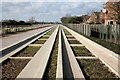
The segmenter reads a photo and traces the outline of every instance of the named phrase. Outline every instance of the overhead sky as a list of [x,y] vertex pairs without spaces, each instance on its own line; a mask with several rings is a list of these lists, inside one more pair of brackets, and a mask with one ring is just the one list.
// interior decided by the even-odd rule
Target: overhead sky
[[72,16],[78,16],[82,15],[87,14],[93,11],[99,11],[103,9],[103,4],[107,1],[103,0],[101,0],[99,1],[100,0],[95,1],[97,0],[92,1],[94,0],[89,1],[87,0],[83,1],[79,0],[65,0],[67,1],[59,0],[51,0],[47,1],[41,0],[37,1],[39,0],[34,1],[36,0],[23,0],[25,1],[21,0],[20,1],[18,0],[14,0],[10,1],[8,0],[4,0],[4,2],[2,2],[2,17],[1,19],[3,20],[8,19],[23,20],[27,20],[32,16],[34,16],[37,21],[60,21],[60,19],[61,17],[67,15],[65,14],[70,14]]

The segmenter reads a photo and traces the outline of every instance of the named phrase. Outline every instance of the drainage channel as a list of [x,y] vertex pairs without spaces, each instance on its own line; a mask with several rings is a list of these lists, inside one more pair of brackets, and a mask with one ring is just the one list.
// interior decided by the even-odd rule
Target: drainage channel
[[[34,58],[34,56],[42,46],[38,45],[35,45],[36,43],[34,42],[38,41],[38,40],[40,41],[38,42],[40,43],[37,43],[38,44],[44,44],[49,37],[55,29],[54,27],[53,29],[38,39],[29,45],[20,51],[13,55],[14,56],[9,57],[9,59],[5,60],[2,64],[1,71],[2,69],[2,80],[7,79],[12,79],[12,80],[16,78],[18,75],[23,69],[32,58],[33,56]],[[44,38],[44,36],[46,40],[45,41],[43,40],[42,39]],[[47,38],[46,36],[47,34]],[[40,40],[39,39],[41,39],[41,40]]]
[[71,45],[71,49],[73,50],[75,56],[80,68],[81,68],[82,72],[85,77],[86,80],[93,80],[100,79],[102,80],[107,79],[107,80],[109,79],[118,80],[118,76],[114,73],[103,63],[102,62],[99,58],[94,55],[94,53],[93,53],[86,48],[86,46],[85,46],[80,42],[76,39],[76,41],[74,36],[72,36],[72,34],[65,29],[63,27],[63,30],[67,38],[70,45]]

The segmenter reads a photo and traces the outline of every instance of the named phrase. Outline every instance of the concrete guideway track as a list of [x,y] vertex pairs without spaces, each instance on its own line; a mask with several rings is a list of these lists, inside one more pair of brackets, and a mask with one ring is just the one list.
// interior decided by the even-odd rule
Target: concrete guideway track
[[[18,78],[42,78],[44,74],[48,61],[52,50],[52,48],[54,44],[56,36],[58,32],[58,26],[57,28],[52,34],[50,37],[40,49],[32,59],[26,66],[22,71],[17,77]],[[42,54],[43,53],[45,54]]]
[[112,71],[117,75],[120,77],[120,64],[119,55],[118,55],[115,53],[100,45],[86,38],[72,30],[64,26],[63,27],[69,31],[76,39],[82,43],[84,44],[82,45],[85,45],[92,53],[93,51],[93,54],[101,60],[105,65],[111,69],[111,71]]
[[75,57],[73,52],[71,48],[69,43],[68,42],[66,37],[63,31],[62,32],[62,33],[65,45],[67,53],[65,53],[69,56],[68,57],[70,64],[70,65],[72,72],[72,76],[73,74],[72,78],[76,79],[75,80],[79,79],[84,80],[85,79],[81,69],[80,68]]
[[[79,64],[78,60],[84,59],[85,60],[89,59],[94,60],[101,60],[104,64],[110,68],[112,72],[119,76],[117,73],[115,68],[119,68],[118,65],[116,56],[109,54],[106,53],[111,52],[112,52],[96,43],[88,39],[73,31],[69,29],[64,26],[60,25],[54,27],[57,27],[52,29],[54,29],[54,31],[53,33],[51,29],[52,34],[50,35],[46,34],[47,32],[45,33],[46,35],[42,34],[46,37],[46,36],[49,38],[40,38],[41,35],[37,38],[34,40],[32,42],[36,40],[40,41],[43,40],[43,41],[46,40],[46,42],[41,44],[42,43],[38,44],[39,43],[35,44],[30,42],[27,44],[22,46],[27,46],[32,47],[30,46],[36,47],[40,46],[40,48],[36,53],[33,57],[26,57],[22,56],[22,57],[17,56],[15,57],[10,56],[7,58],[15,60],[21,59],[24,60],[30,60],[27,64],[16,76],[16,80],[23,79],[23,78],[28,79],[28,78],[35,79],[44,79],[45,76],[43,75],[49,75],[44,73],[48,72],[46,71],[48,68],[47,66],[53,67],[57,66],[56,67],[54,74],[57,74],[54,76],[56,79],[57,80],[69,80],[67,79],[74,80],[84,80],[86,79],[86,75],[85,75],[83,70]],[[73,48],[74,47],[79,47],[84,48],[84,47],[88,50],[94,55],[92,56],[76,56],[74,51]],[[52,63],[48,65],[49,62],[51,58],[53,58],[55,58],[50,55],[53,55],[52,51],[54,50],[54,46],[56,43],[56,39],[58,39],[58,34],[59,36],[59,41],[57,42],[58,47],[56,48],[55,49],[59,52],[56,52],[57,56],[56,61],[58,63]],[[78,40],[80,43],[70,43],[70,40],[75,42],[76,41]],[[69,33],[70,31],[70,34],[66,34],[66,32],[64,31],[64,27]],[[67,38],[69,37],[76,37],[74,38]],[[52,65],[55,64],[55,66],[49,66]],[[52,68],[49,69],[53,70]],[[21,49],[17,50],[20,51],[20,50]],[[107,69],[109,70],[108,67]],[[98,71],[100,70],[95,70]],[[56,59],[52,59],[54,60]],[[49,78],[51,78],[50,76]],[[117,62],[114,62],[115,61]]]

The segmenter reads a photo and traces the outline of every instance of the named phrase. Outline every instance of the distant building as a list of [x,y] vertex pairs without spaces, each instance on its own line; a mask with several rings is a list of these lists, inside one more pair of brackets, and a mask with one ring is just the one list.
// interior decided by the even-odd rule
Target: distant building
[[[105,8],[100,12],[94,12],[87,21],[87,23],[90,23],[95,24],[97,23],[104,24],[102,23],[107,24],[115,24],[119,21],[120,23],[120,18],[119,20],[120,14],[120,1],[118,2],[113,2],[109,1],[105,4]],[[118,16],[119,16],[119,17],[118,18]]]
[[100,15],[99,17],[100,13],[101,12],[94,12],[87,21],[87,23],[93,24],[97,24],[100,23]]

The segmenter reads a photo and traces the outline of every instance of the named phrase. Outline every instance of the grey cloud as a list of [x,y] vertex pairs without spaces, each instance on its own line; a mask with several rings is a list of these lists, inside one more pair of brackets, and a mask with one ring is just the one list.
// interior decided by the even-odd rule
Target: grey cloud
[[94,9],[100,11],[102,8],[102,3],[96,3],[88,2],[90,3],[84,2],[79,2],[81,3],[73,2],[68,2],[70,3],[64,2],[38,2],[40,3],[34,2],[33,3],[27,2],[6,2],[4,3],[3,4],[2,9],[3,9],[2,11],[3,15],[3,19],[7,19],[10,18],[19,20],[21,19],[26,20],[32,16],[35,16],[37,20],[42,21],[58,21],[61,19],[59,18],[63,16],[67,13],[70,13],[72,15],[79,15],[84,14],[88,11]]

